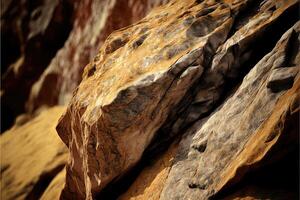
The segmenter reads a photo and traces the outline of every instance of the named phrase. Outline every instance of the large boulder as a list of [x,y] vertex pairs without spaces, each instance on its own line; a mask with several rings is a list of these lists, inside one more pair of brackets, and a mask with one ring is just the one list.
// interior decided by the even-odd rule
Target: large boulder
[[[230,7],[223,3],[211,2],[213,9],[209,13],[193,17],[208,5],[205,3],[199,4],[192,1],[184,1],[175,3],[170,3],[153,11],[144,19],[135,25],[114,33],[108,38],[93,62],[86,67],[83,80],[74,93],[67,111],[58,124],[57,131],[70,150],[71,160],[67,168],[67,180],[63,194],[64,198],[91,199],[96,193],[100,191],[111,181],[121,176],[139,161],[143,153],[154,137],[156,132],[166,119],[168,115],[176,106],[195,82],[202,75],[208,59],[225,40],[230,30],[233,20]],[[232,8],[237,8],[243,4],[239,3]]]
[[[146,149],[150,149],[181,134],[193,123],[209,114],[225,99],[226,93],[237,87],[239,81],[273,46],[284,32],[297,21],[297,1],[270,1],[256,2],[244,0],[236,1],[188,1],[174,1],[156,9],[138,23],[116,32],[110,35],[93,61],[85,68],[82,81],[75,91],[66,112],[57,126],[58,133],[70,150],[70,161],[67,166],[66,185],[61,196],[66,199],[93,199],[109,184],[118,181],[139,162]],[[237,137],[222,136],[225,125],[233,122],[216,116],[213,125],[206,125],[208,130],[215,130],[210,134],[223,141],[228,137],[230,142],[235,144],[236,149],[224,156],[215,153],[206,159],[220,164],[207,164],[207,174],[212,175],[211,180],[219,176],[218,171],[213,171],[213,167],[226,166],[237,150],[242,148],[251,132],[263,122],[256,122],[267,118],[274,107],[276,101],[282,95],[281,91],[291,88],[299,69],[290,64],[292,70],[274,71],[272,76],[267,72],[276,67],[269,61],[268,66],[258,72],[251,72],[248,76],[252,79],[241,86],[252,91],[240,89],[242,94],[234,93],[237,99],[224,110],[229,117],[244,118],[246,124]],[[190,198],[207,198],[222,188],[220,185],[208,188],[213,181],[204,180],[204,187],[200,179],[190,180],[189,174],[182,177],[181,182],[173,185],[172,173],[160,198],[183,198],[187,191],[192,190],[189,194]],[[193,142],[193,149],[201,153],[206,152],[207,142]],[[257,87],[249,87],[266,78],[271,79],[263,92]],[[247,107],[249,116],[241,115],[243,102],[259,101]],[[187,170],[180,171],[179,176],[193,170],[191,174],[197,175],[198,171],[186,163]],[[261,100],[253,97],[258,91],[265,98]],[[254,114],[262,110],[266,110],[256,119]],[[267,41],[263,48],[256,46],[262,41]],[[273,34],[273,39],[268,39],[274,28],[278,31]],[[284,80],[279,80],[278,72],[284,74]],[[171,187],[181,187],[177,193]],[[229,130],[226,134],[232,135],[235,130]],[[221,148],[221,141],[214,144]],[[174,176],[175,183],[179,178]],[[283,55],[289,50],[283,50]],[[176,164],[171,171],[176,170]],[[195,163],[199,162],[196,156]],[[276,66],[280,65],[278,60]]]

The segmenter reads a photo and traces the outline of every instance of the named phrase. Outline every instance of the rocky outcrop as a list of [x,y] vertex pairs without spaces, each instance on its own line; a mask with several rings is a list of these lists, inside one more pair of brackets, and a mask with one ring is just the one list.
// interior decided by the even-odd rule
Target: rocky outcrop
[[[82,81],[74,93],[67,110],[57,126],[57,131],[70,150],[71,159],[67,167],[66,185],[61,198],[70,199],[92,199],[109,184],[117,182],[140,161],[144,152],[150,152],[184,132],[192,124],[202,119],[195,127],[196,131],[188,134],[182,142],[181,149],[168,177],[161,199],[206,199],[220,191],[235,176],[221,173],[229,164],[233,164],[233,158],[242,152],[248,141],[270,116],[284,92],[292,87],[299,70],[299,61],[294,52],[298,52],[298,46],[289,47],[294,43],[285,38],[298,42],[298,25],[287,33],[271,53],[267,55],[284,32],[296,22],[297,2],[293,0],[287,1],[191,1],[175,1],[156,9],[140,22],[110,35],[93,61],[85,68]],[[229,95],[233,95],[214,114],[210,113]],[[238,90],[234,91],[241,79],[256,63],[254,68],[246,77]],[[287,111],[297,94],[295,88],[293,94],[287,102]],[[272,39],[268,39],[273,28],[277,30]],[[265,40],[265,46],[261,48],[256,45]],[[242,163],[233,166],[238,169]],[[203,118],[209,115],[206,123]]]
[[[297,135],[298,135],[296,122],[300,107],[297,102],[299,102],[300,82],[299,75],[296,77],[299,72],[300,57],[298,44],[293,50],[297,55],[290,60],[289,55],[286,50],[291,45],[299,42],[300,23],[297,23],[294,27],[284,34],[273,50],[268,54],[251,70],[237,90],[216,112],[209,116],[205,122],[199,122],[193,130],[181,143],[179,152],[170,172],[167,182],[160,199],[208,199],[230,184],[239,180],[249,170],[256,164],[263,160],[276,144],[283,142],[278,140],[284,136],[285,144],[289,146],[277,154],[276,157],[284,155],[289,151],[297,149]],[[285,80],[288,73],[291,78],[292,84],[280,80],[275,90],[270,87],[270,83],[274,81],[274,74],[280,71],[282,72],[281,80]],[[290,121],[293,120],[292,125]]]
[[[14,126],[0,137],[1,155],[1,199],[87,199],[150,199],[154,200],[191,199],[298,199],[299,150],[300,70],[300,24],[298,16],[299,4],[297,0],[175,0],[170,2],[158,0],[66,1],[20,1],[13,10],[14,0],[3,3],[1,26],[6,28],[0,32],[18,39],[5,41],[5,47],[11,46],[7,55],[9,59],[2,63],[8,69],[2,81],[5,85],[1,91],[1,98],[8,107],[3,115],[16,105],[12,118],[24,110],[24,102],[28,113],[17,116]],[[62,44],[68,36],[63,48],[54,55],[60,46],[43,53],[46,44],[63,31],[65,39],[55,44]],[[149,15],[137,23],[129,25],[143,17],[152,7],[166,3],[163,7],[155,8]],[[68,103],[69,107],[43,107]],[[56,32],[54,28],[62,25],[69,27]],[[12,53],[11,49],[20,46],[21,51]],[[25,85],[20,84],[26,77],[30,79]]]
[[40,115],[24,124],[6,131],[0,138],[1,154],[1,161],[0,165],[1,169],[1,200],[7,200],[39,199],[50,182],[64,167],[68,157],[68,150],[56,134],[55,127],[59,117],[65,109],[64,107],[55,107],[40,114]]
[[55,0],[45,0],[37,2],[33,0],[17,1],[8,0],[3,3],[3,9],[1,9],[1,29],[2,49],[1,54],[4,59],[1,60],[1,72],[5,74],[2,77],[1,99],[4,106],[3,112],[5,113],[6,118],[2,119],[1,124],[2,132],[11,127],[16,117],[20,114],[26,112],[32,113],[42,106],[53,106],[59,104],[66,104],[70,98],[72,92],[81,80],[81,75],[84,67],[95,55],[105,38],[113,31],[129,25],[145,16],[151,9],[159,5],[167,2],[169,0],[141,0],[137,1],[117,0],[109,0],[97,1],[87,0],[81,1],[77,0],[73,1],[65,0],[61,1]]
[[14,120],[17,116],[25,111],[25,102],[29,95],[30,90],[35,81],[39,78],[57,52],[63,45],[70,32],[72,25],[72,5],[67,1],[51,0],[37,1],[33,0],[23,1],[16,1],[9,0],[1,2],[1,58],[1,70],[2,74],[1,79],[1,92],[2,112],[5,117],[1,119],[1,132],[12,126]]
[[73,28],[63,48],[59,50],[50,64],[39,79],[34,85],[31,90],[30,96],[27,102],[27,109],[30,113],[43,105],[47,105],[50,106],[58,104],[66,104],[72,95],[72,91],[77,87],[81,80],[84,66],[88,64],[94,57],[104,41],[111,32],[129,25],[144,17],[152,8],[164,3],[168,0],[139,0],[135,1],[131,0],[105,0],[101,1],[85,0],[76,2],[75,6],[74,23]]
[[[122,175],[139,161],[144,151],[152,140],[157,129],[162,125],[168,114],[179,102],[190,87],[202,74],[204,67],[204,52],[207,51],[212,53],[226,38],[232,24],[232,20],[230,16],[230,9],[222,4],[216,5],[213,14],[215,21],[205,16],[194,22],[190,21],[190,24],[184,24],[180,18],[187,18],[203,9],[204,5],[198,6],[192,1],[187,1],[175,4],[168,4],[168,7],[157,9],[136,25],[115,33],[110,36],[95,59],[85,70],[83,80],[74,94],[65,116],[61,119],[57,129],[61,137],[70,149],[72,162],[67,167],[67,185],[63,194],[65,198],[86,198],[91,199],[94,193],[104,188],[108,183]],[[199,22],[202,26],[211,25],[201,36],[195,34]],[[127,140],[135,142],[127,145]],[[189,9],[190,13],[184,13]]]

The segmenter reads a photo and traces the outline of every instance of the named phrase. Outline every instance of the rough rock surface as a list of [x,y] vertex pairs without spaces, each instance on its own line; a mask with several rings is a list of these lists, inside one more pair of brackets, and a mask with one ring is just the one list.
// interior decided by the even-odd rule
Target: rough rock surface
[[2,112],[5,117],[1,119],[1,128],[2,132],[12,126],[15,117],[25,111],[25,102],[29,95],[30,90],[34,82],[38,80],[39,76],[41,75],[55,55],[58,49],[62,47],[69,33],[72,26],[72,6],[68,1],[50,0],[37,1],[33,0],[23,1],[18,1],[6,0],[1,2],[1,66],[1,92]]
[[[27,103],[28,114],[21,115],[15,119],[15,125],[0,137],[1,155],[1,199],[87,199],[150,199],[154,200],[191,199],[299,199],[299,154],[300,66],[300,24],[298,16],[300,2],[293,0],[174,0],[162,7],[157,8],[139,22],[117,31],[108,36],[113,30],[126,26],[142,17],[153,7],[166,1],[146,0],[60,1],[72,7],[73,18],[64,19],[59,1],[22,1],[13,9],[14,0],[7,0],[1,8],[1,27],[5,25],[14,37],[20,33],[20,27],[30,27],[22,29],[22,38],[32,35],[36,44],[49,38],[52,16],[59,17],[58,24],[74,25],[64,46],[55,56],[47,70],[33,73],[36,78],[43,72],[39,80],[31,90],[30,98]],[[5,77],[15,77],[16,72],[23,72],[15,79],[18,86],[27,76],[26,59],[34,59],[33,51],[19,51],[3,63],[7,66],[22,57],[9,68]],[[68,108],[56,107],[40,112],[43,105],[65,104],[71,98]],[[13,47],[18,46],[25,47],[31,43],[22,39],[15,44],[10,40],[5,41]],[[54,129],[55,125],[60,137],[69,149],[70,157],[66,167],[67,149],[59,139]],[[20,103],[15,108],[24,107],[24,101],[16,98],[9,104]],[[31,80],[19,88],[30,88]],[[1,91],[1,99],[7,95],[6,89]],[[94,57],[85,68],[81,77],[82,68]],[[64,110],[63,115],[57,124],[58,118]],[[99,46],[103,46],[95,57]],[[39,50],[38,44],[32,50]],[[51,55],[44,62],[50,62]],[[71,93],[81,80],[79,86]]]
[[[179,102],[186,92],[201,75],[205,65],[203,57],[210,55],[226,38],[232,24],[229,7],[224,4],[217,4],[209,16],[202,16],[191,20],[187,20],[190,16],[194,15],[204,8],[207,4],[198,4],[193,1],[184,1],[162,7],[157,9],[136,25],[114,33],[108,38],[93,62],[85,69],[84,78],[77,90],[76,90],[66,113],[59,123],[57,129],[64,142],[68,145],[71,155],[71,161],[67,167],[67,186],[64,191],[65,198],[86,198],[91,199],[95,192],[100,191],[110,182],[123,174],[139,161],[144,151],[152,140],[157,129],[162,125],[168,114]],[[201,31],[201,35],[196,31],[199,27],[211,26]],[[129,146],[126,141],[133,141]]]
[[169,0],[103,0],[101,1],[85,0],[83,1],[77,1],[73,4],[75,5],[74,24],[72,30],[63,48],[58,51],[55,57],[39,79],[32,88],[30,96],[26,106],[28,111],[31,112],[35,110],[42,105],[47,105],[66,104],[72,95],[72,91],[77,87],[81,80],[84,66],[88,64],[96,54],[103,42],[111,32],[129,25],[144,17],[152,8],[167,2]]
[[[289,134],[290,145],[280,153],[284,154],[287,151],[296,147],[297,141],[292,142],[297,138],[296,124],[294,124],[295,130],[284,132],[284,129],[291,114],[294,118],[299,114],[299,96],[300,92],[299,87],[299,76],[295,77],[299,72],[300,57],[299,44],[294,51],[298,54],[289,61],[291,55],[287,54],[286,48],[290,45],[299,43],[300,23],[297,23],[292,29],[285,33],[274,49],[261,60],[249,73],[244,79],[241,85],[238,89],[221,107],[221,108],[209,117],[206,122],[198,124],[195,132],[191,133],[182,143],[177,158],[168,177],[168,180],[160,199],[207,199],[219,191],[236,178],[240,178],[245,172],[262,159],[278,140],[282,133]],[[282,81],[286,78],[285,74],[289,74],[294,77],[291,84],[283,90],[279,90],[274,91],[267,86],[273,81],[272,77],[274,72],[278,73],[278,68],[282,69]],[[279,88],[287,83],[279,81],[282,85],[278,85]]]
[[55,107],[40,114],[40,115],[21,126],[15,127],[7,131],[0,137],[1,155],[1,161],[0,165],[1,169],[1,200],[8,200],[38,199],[41,195],[47,185],[55,175],[63,169],[67,161],[68,155],[67,149],[56,133],[55,128],[57,122],[62,113],[65,109],[65,107]]
[[[57,131],[70,150],[70,161],[67,166],[66,185],[61,196],[66,199],[92,199],[109,184],[116,182],[139,162],[145,150],[184,133],[185,129],[198,120],[210,114],[234,88],[248,70],[255,65],[254,69],[248,74],[239,88],[206,122],[202,120],[195,133],[191,133],[182,141],[181,150],[168,178],[160,199],[207,199],[224,188],[235,177],[230,169],[238,168],[243,164],[233,159],[245,150],[250,139],[267,121],[286,90],[292,87],[299,71],[298,26],[286,33],[271,53],[267,55],[284,32],[296,22],[297,0],[282,1],[249,1],[245,0],[235,1],[173,1],[165,6],[156,9],[138,23],[116,32],[110,35],[93,61],[85,68],[82,81],[74,93],[67,110],[57,126]],[[292,93],[286,102],[285,114],[295,100],[296,89],[292,89]],[[258,42],[266,41],[264,48],[257,47]],[[264,149],[272,148],[273,137]],[[270,40],[271,30],[276,28],[277,31]]]

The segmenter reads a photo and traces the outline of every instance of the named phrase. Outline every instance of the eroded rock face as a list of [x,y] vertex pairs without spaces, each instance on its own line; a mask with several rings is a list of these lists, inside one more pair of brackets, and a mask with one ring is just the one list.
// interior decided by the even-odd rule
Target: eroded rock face
[[[104,188],[127,173],[141,158],[145,150],[153,147],[155,140],[159,144],[160,137],[167,140],[183,133],[185,129],[198,120],[210,114],[226,94],[226,89],[232,90],[236,86],[229,83],[236,83],[247,69],[256,65],[252,71],[247,75],[239,89],[226,101],[222,107],[205,122],[197,123],[195,132],[189,134],[182,142],[182,148],[178,155],[177,161],[173,166],[160,199],[207,199],[222,189],[233,176],[222,178],[221,170],[233,162],[233,158],[242,151],[249,139],[270,116],[277,102],[287,89],[291,89],[299,71],[299,56],[288,52],[298,52],[299,45],[291,46],[291,41],[298,41],[298,25],[286,33],[271,53],[266,55],[289,25],[293,25],[298,20],[294,16],[298,1],[265,1],[261,2],[243,1],[175,1],[156,9],[140,22],[110,35],[93,61],[85,68],[82,81],[74,93],[67,110],[57,126],[57,131],[70,150],[71,158],[67,166],[66,185],[62,193],[63,199],[92,199]],[[276,27],[278,31],[273,40],[268,41],[265,48],[256,48],[257,40],[262,41],[268,37],[271,29]],[[296,91],[287,102],[287,107],[294,102]],[[286,18],[290,20],[285,27],[281,24]]]
[[[139,23],[124,30],[117,32],[109,37],[100,52],[92,63],[85,69],[84,78],[74,95],[65,116],[61,120],[57,128],[61,137],[70,149],[72,160],[67,168],[67,186],[64,191],[63,195],[73,197],[91,199],[93,195],[114,179],[119,177],[133,166],[141,157],[144,150],[149,144],[154,136],[156,131],[162,124],[167,117],[169,112],[176,106],[191,86],[201,75],[205,67],[204,57],[209,57],[226,38],[232,24],[229,5],[213,2],[216,6],[210,15],[192,19],[190,24],[185,24],[181,18],[187,19],[208,5],[206,3],[199,4],[192,1],[169,3],[166,7],[158,8]],[[197,29],[199,20],[203,25],[213,23],[210,28],[205,31],[205,36],[201,37],[188,33],[193,29]],[[128,146],[128,141],[134,142]]]
[[55,107],[42,113],[37,117],[18,127],[14,127],[6,132],[0,137],[1,155],[1,161],[0,165],[1,169],[1,199],[8,200],[39,199],[46,188],[48,183],[64,168],[68,158],[68,153],[67,149],[56,133],[55,128],[57,122],[62,113],[65,109],[65,107]]
[[64,104],[68,103],[72,95],[72,91],[77,87],[81,80],[84,66],[88,64],[96,54],[103,42],[111,32],[129,25],[144,17],[151,9],[157,6],[168,2],[168,0],[105,0],[99,1],[86,0],[82,1],[75,1],[74,4],[75,9],[74,20],[74,24],[71,32],[63,48],[59,50],[50,64],[39,79],[34,85],[31,90],[30,96],[26,104],[27,111],[32,112],[41,106],[46,105],[50,106],[58,104]]
[[[299,45],[292,51],[297,53],[292,61],[296,66],[287,67],[285,63],[289,56],[285,48],[294,43],[299,43],[300,24],[298,22],[294,27],[284,34],[273,50],[268,54],[251,70],[235,93],[214,113],[209,116],[208,119],[198,123],[181,143],[177,159],[173,165],[160,199],[208,199],[216,194],[225,187],[241,179],[243,174],[253,166],[263,160],[276,144],[281,143],[280,138],[285,137],[284,141],[288,147],[275,155],[276,158],[292,149],[297,149],[297,127],[296,120],[299,113],[299,100],[300,88],[299,69],[300,60]],[[283,88],[280,90],[273,90],[270,84],[275,80],[274,73],[281,73],[281,76],[277,74],[276,88]],[[291,84],[287,88],[285,80],[288,74],[292,74]],[[291,127],[290,131],[284,130]],[[289,120],[293,120],[291,125]],[[293,36],[295,33],[297,37]],[[288,136],[281,135],[288,134]]]

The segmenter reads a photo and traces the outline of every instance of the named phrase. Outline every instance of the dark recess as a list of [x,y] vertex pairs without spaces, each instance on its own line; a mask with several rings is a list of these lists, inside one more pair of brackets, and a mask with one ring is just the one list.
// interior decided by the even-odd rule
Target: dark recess
[[[1,70],[2,74],[1,79],[1,90],[5,92],[1,96],[1,133],[2,133],[13,125],[15,118],[20,114],[25,112],[25,103],[28,98],[31,87],[37,81],[59,49],[62,47],[68,37],[73,25],[73,7],[68,1],[64,0],[60,2],[59,7],[53,15],[53,18],[44,33],[27,40],[30,17],[31,13],[43,2],[37,1],[30,1],[26,2],[25,7],[18,7],[20,3],[13,1],[8,10],[8,14],[4,15],[1,20],[7,20],[8,22],[1,27]],[[21,55],[24,55],[24,62],[18,77],[15,76],[12,70],[7,67],[16,61]],[[22,19],[21,24],[21,30],[17,33],[15,24],[9,24],[16,21],[15,18]],[[19,12],[26,13],[26,15],[22,18]],[[39,16],[38,11],[34,18]],[[22,34],[22,38],[19,34]]]

